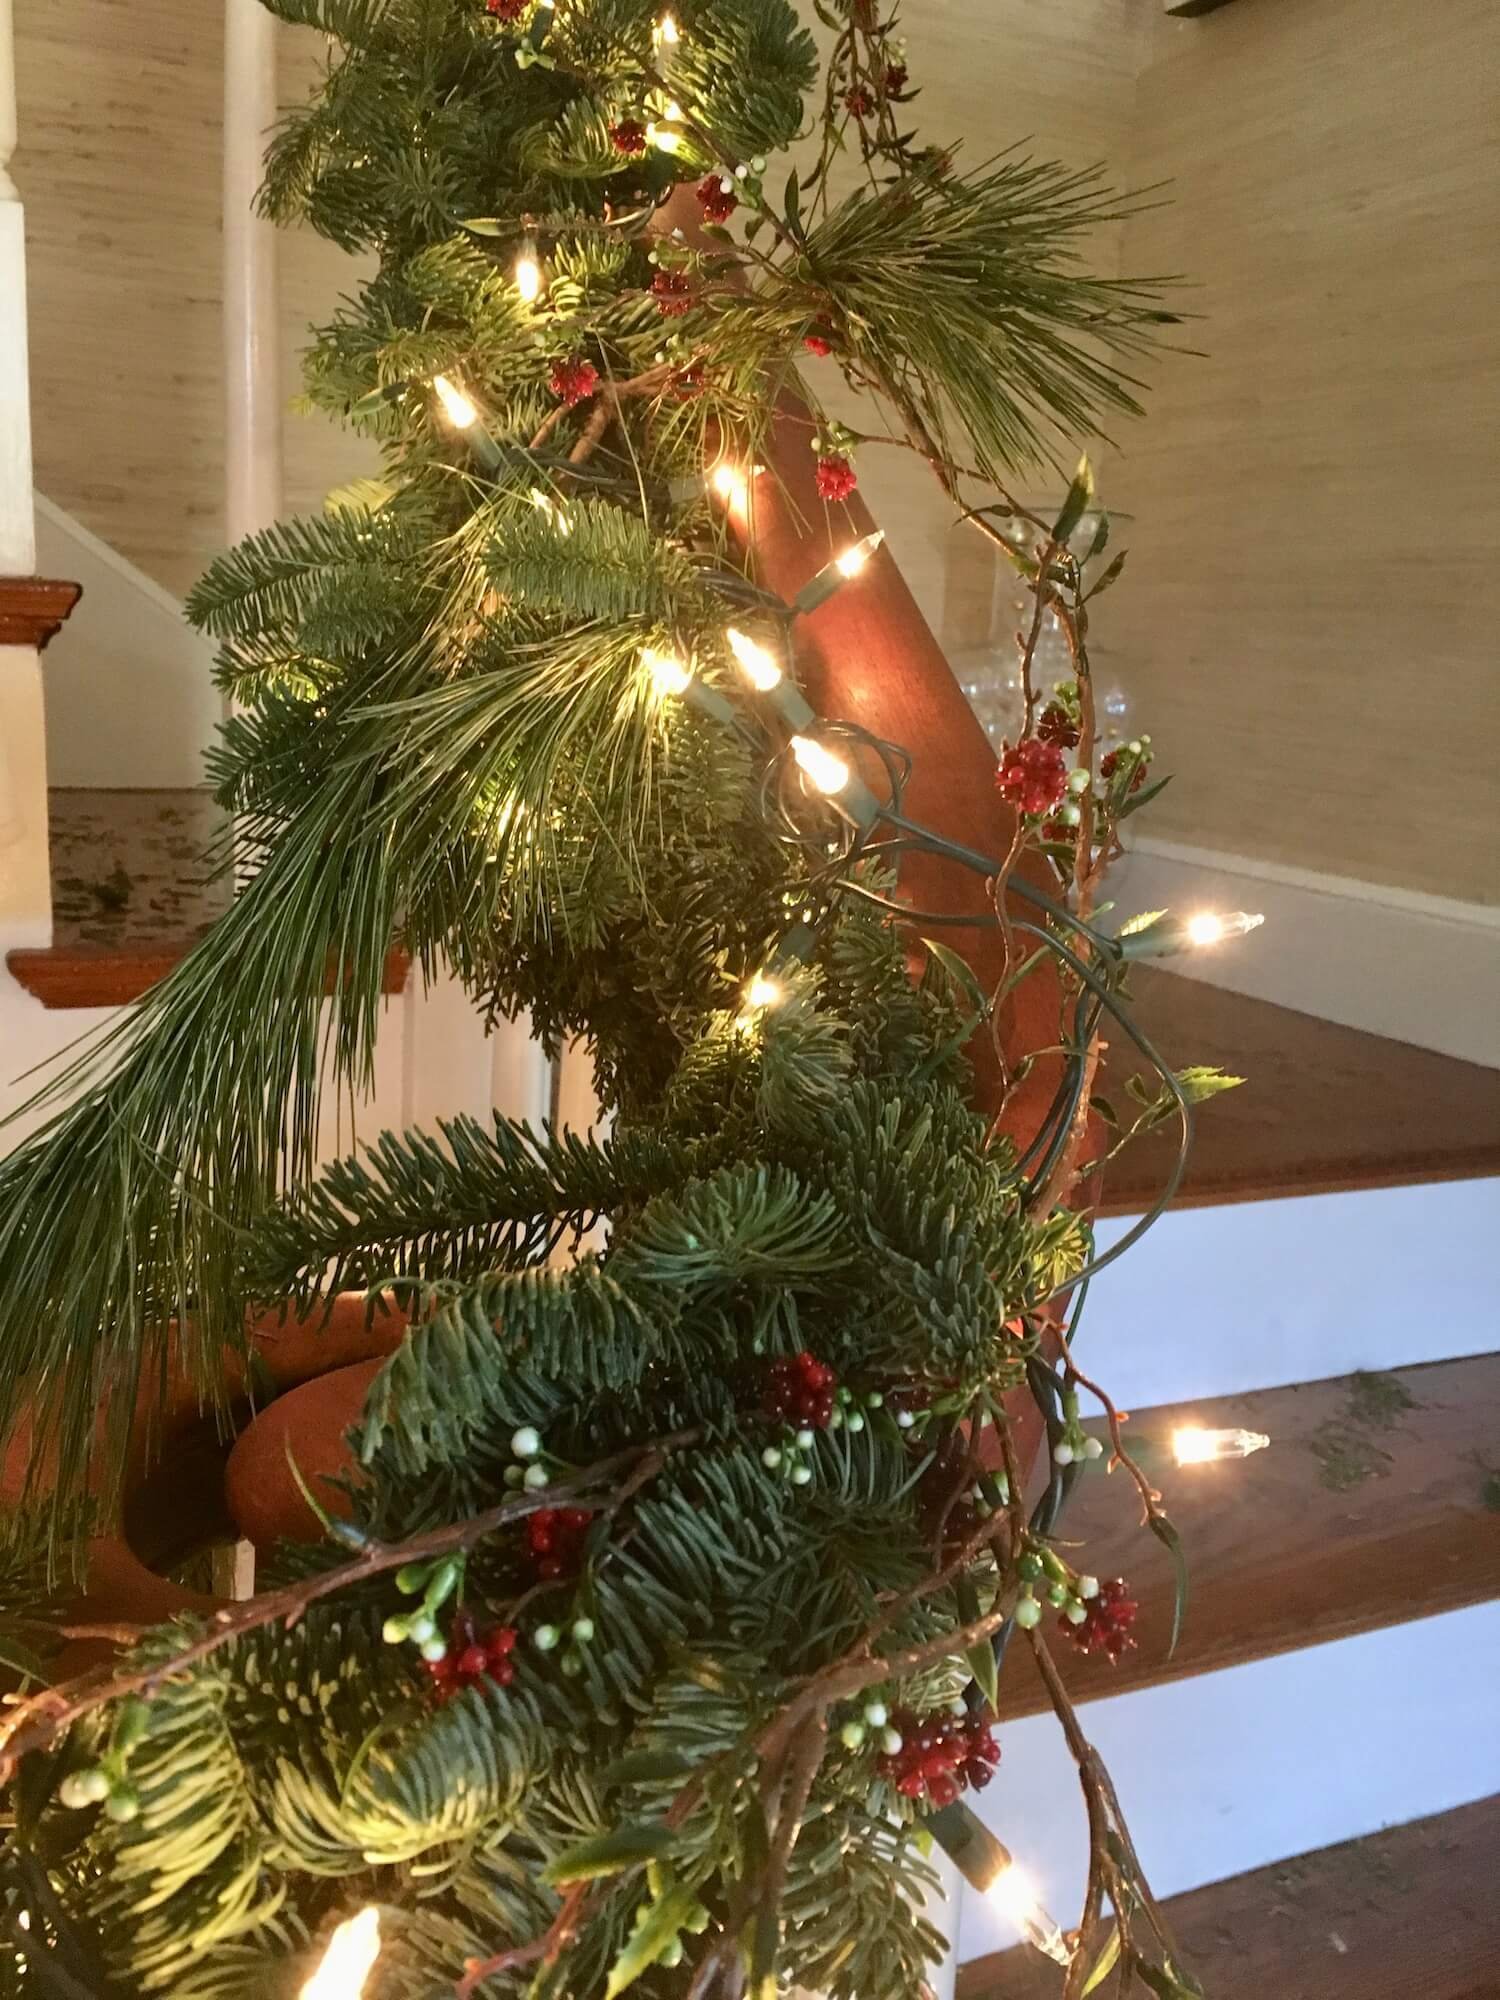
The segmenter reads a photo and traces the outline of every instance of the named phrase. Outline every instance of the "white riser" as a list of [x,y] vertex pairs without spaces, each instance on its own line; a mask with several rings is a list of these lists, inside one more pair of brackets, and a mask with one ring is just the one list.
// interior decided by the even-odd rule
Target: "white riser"
[[[1500,1178],[1470,1180],[1171,1211],[1093,1285],[1080,1331],[1079,1362],[1125,1408],[1235,1394],[1371,1369],[1379,1370],[1487,1352],[1500,1345],[1494,1305],[1493,1243],[1500,1232]],[[1130,1225],[1126,1218],[1099,1224],[1099,1246],[1113,1245]]]
[[[1106,1760],[1153,1888],[1163,1897],[1500,1792],[1500,1729],[1495,1728],[1495,1692],[1500,1683],[1500,1601],[1088,1704],[1079,1710],[1086,1733]],[[1051,1713],[1008,1724],[1001,1732],[1004,1757],[994,1783],[974,1801],[987,1822],[1030,1872],[1044,1900],[1064,1927],[1076,1920],[1085,1884],[1087,1836],[1078,1780]],[[1016,1935],[983,1897],[964,1891],[959,1936],[961,1961],[1014,1944]]]

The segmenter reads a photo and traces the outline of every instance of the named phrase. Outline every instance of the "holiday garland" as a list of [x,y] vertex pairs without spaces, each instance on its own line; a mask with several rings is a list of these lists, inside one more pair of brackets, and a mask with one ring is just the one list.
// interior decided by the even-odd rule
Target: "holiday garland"
[[[922,1910],[930,1830],[978,1876],[1003,1863],[959,1800],[994,1774],[996,1657],[1013,1627],[1027,1633],[1079,1764],[1092,1830],[1088,1903],[1074,1932],[1028,1917],[1070,1997],[1113,1962],[1161,1995],[1194,1993],[1138,1868],[1113,1793],[1068,1704],[1050,1636],[1116,1657],[1131,1641],[1128,1589],[1075,1568],[1052,1535],[1070,1482],[1091,1455],[1071,1342],[1094,1258],[1087,1211],[1100,1022],[1144,1052],[1133,1131],[1177,1115],[1227,1080],[1160,1065],[1122,1000],[1129,958],[1185,941],[1165,920],[1106,937],[1090,919],[1123,820],[1150,796],[1148,738],[1099,754],[1087,660],[1088,604],[1120,573],[1085,465],[1052,520],[1010,497],[1016,469],[1134,404],[1122,367],[1167,317],[1148,289],[1083,274],[1076,241],[1119,208],[1093,177],[1008,156],[968,173],[905,134],[909,58],[870,0],[818,0],[828,42],[815,144],[775,193],[770,158],[798,140],[820,60],[788,0],[699,0],[674,20],[631,0],[274,0],[273,11],[333,38],[326,79],[270,149],[264,204],[376,262],[308,355],[308,397],[380,443],[383,472],[223,556],[191,600],[237,706],[212,776],[254,868],[227,916],[176,972],[50,1087],[63,1108],[0,1168],[0,1418],[34,1417],[63,1472],[22,1521],[14,1588],[32,1587],[28,1551],[74,1545],[97,1408],[108,1407],[117,1468],[137,1396],[172,1341],[212,1394],[254,1303],[396,1287],[416,1309],[351,1438],[360,1481],[255,1599],[142,1636],[122,1658],[20,1703],[0,1734],[13,1818],[0,1866],[4,1991],[213,1999],[298,1993],[437,1994],[915,1994],[944,1945]],[[724,494],[752,488],[778,396],[804,357],[833,358],[1028,585],[1024,727],[996,773],[1016,829],[1007,854],[956,848],[906,815],[904,753],[807,704],[794,677],[797,618],[860,576],[857,547],[787,604],[757,581]],[[319,1090],[367,1081],[387,951],[398,942],[504,1015],[526,1009],[548,1046],[587,1036],[611,1130],[594,1137],[467,1119],[315,1167]],[[971,1051],[1018,980],[1056,974],[1061,1077],[1046,1119],[1019,1147],[971,1103]],[[986,879],[1008,970],[994,993],[900,896],[900,862],[917,848]],[[838,506],[874,442],[814,412],[817,493]],[[1042,1407],[1053,1474],[1031,1514],[1014,1439],[1018,1394]],[[1030,674],[1044,616],[1066,632],[1075,672],[1045,695]],[[1153,1531],[1174,1538],[1100,1394]],[[607,1249],[568,1257],[605,1220]]]

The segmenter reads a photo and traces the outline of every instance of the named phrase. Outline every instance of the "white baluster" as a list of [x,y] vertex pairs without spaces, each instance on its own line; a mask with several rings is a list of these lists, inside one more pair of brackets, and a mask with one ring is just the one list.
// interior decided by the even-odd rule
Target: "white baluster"
[[270,525],[282,511],[283,464],[277,245],[274,225],[257,215],[254,205],[262,174],[265,145],[277,113],[276,55],[278,23],[259,0],[226,0],[224,58],[223,238],[223,334],[225,365],[225,527],[230,543]]

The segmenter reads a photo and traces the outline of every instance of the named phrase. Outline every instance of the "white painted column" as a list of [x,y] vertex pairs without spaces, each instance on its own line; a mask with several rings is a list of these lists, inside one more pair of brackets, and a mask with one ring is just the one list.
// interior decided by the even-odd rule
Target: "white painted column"
[[277,21],[258,0],[225,0],[223,203],[223,335],[225,366],[225,528],[229,543],[270,525],[282,511],[283,481],[282,396],[280,377],[277,243],[274,225],[257,215],[254,208],[267,140],[277,116]]
[[[0,0],[0,577],[31,576],[35,568],[24,226],[23,205],[8,170],[17,139],[12,0]],[[39,653],[30,645],[0,645],[0,945],[50,943],[50,905],[44,717]]]

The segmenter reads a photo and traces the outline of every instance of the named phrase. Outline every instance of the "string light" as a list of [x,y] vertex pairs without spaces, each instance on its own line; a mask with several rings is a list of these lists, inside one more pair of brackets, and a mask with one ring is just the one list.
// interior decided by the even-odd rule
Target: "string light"
[[668,48],[677,46],[681,40],[681,32],[673,14],[669,11],[663,13],[657,21],[653,31],[654,40],[660,45]]
[[731,627],[726,630],[726,639],[737,662],[748,681],[758,692],[768,692],[777,686],[783,678],[781,667],[769,650],[741,630]]
[[534,303],[544,289],[545,277],[541,265],[530,251],[523,251],[518,257],[513,268],[513,281],[522,300],[528,304]]
[[379,1911],[373,1906],[369,1906],[335,1929],[319,1967],[301,1989],[298,2000],[362,2000],[367,1980],[380,1952]]
[[836,795],[848,786],[851,775],[848,763],[815,739],[801,734],[792,737],[790,747],[799,767],[818,791],[828,796]]
[[868,534],[836,557],[834,566],[844,578],[849,579],[859,574],[885,539],[884,531],[877,529]]
[[779,982],[765,973],[760,973],[751,980],[745,992],[745,1002],[748,1009],[758,1011],[778,1005],[783,997],[783,989]]
[[1011,1921],[1033,1947],[1058,1963],[1067,1966],[1072,1959],[1060,1927],[1042,1905],[1028,1876],[1013,1860],[1009,1860],[990,1884],[986,1893]]
[[471,429],[478,423],[478,411],[473,402],[444,375],[440,374],[433,378],[433,386],[448,421],[456,429],[466,431]]
[[1239,912],[1222,915],[1206,911],[1188,919],[1185,928],[1188,941],[1195,947],[1213,946],[1229,938],[1244,935],[1263,924],[1264,915]]
[[1175,1430],[1172,1437],[1172,1450],[1178,1466],[1208,1463],[1244,1458],[1269,1446],[1271,1441],[1268,1435],[1240,1428],[1212,1429],[1188,1424]]
[[693,675],[680,659],[650,647],[642,649],[641,659],[658,693],[664,697],[683,695],[692,683]]

